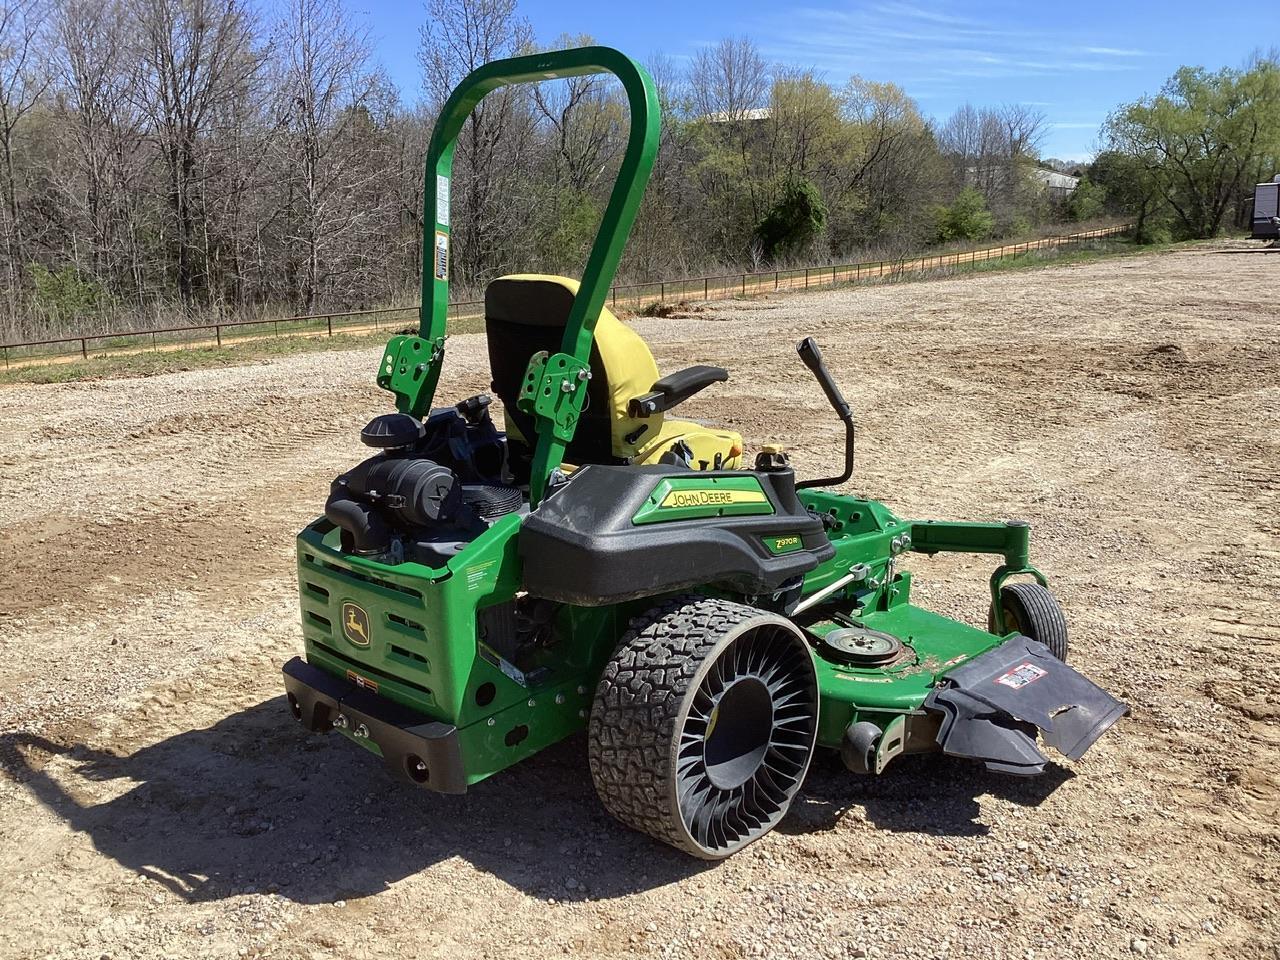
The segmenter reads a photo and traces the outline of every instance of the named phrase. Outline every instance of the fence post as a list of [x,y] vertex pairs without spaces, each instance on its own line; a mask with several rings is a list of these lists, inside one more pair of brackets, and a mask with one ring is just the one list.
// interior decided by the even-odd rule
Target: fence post
[[612,289],[612,305],[616,310],[617,302],[617,289],[616,284]]
[[87,359],[87,347],[86,338],[81,337],[80,340],[82,348],[82,358]]
[[704,276],[704,301],[709,299],[709,279]]
[[333,336],[332,320],[332,316],[326,316],[327,329],[329,338]]
[[221,333],[220,324],[215,324],[215,335],[217,346],[221,348]]
[[746,284],[747,278],[745,272],[742,276],[741,286],[742,294],[745,298],[746,292]]
[[806,291],[809,288],[810,272],[809,268],[805,268],[805,287]]
[[665,281],[660,281],[660,302],[665,304]]

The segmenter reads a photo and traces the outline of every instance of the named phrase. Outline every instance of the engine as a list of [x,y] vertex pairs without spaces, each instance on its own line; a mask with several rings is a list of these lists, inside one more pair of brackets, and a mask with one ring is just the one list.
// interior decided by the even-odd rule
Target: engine
[[327,519],[341,529],[342,550],[392,563],[412,561],[435,567],[442,566],[501,516],[527,508],[520,489],[506,482],[506,441],[495,428],[488,412],[490,397],[481,394],[452,407],[434,411],[423,422],[406,414],[388,414],[375,418],[361,432],[361,442],[380,451],[334,480],[324,512]]

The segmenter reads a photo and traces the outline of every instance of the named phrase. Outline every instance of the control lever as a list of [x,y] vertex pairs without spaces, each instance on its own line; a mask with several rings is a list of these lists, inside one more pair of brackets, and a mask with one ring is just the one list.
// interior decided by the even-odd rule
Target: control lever
[[854,469],[855,425],[851,409],[824,363],[819,346],[813,337],[806,337],[798,343],[796,349],[803,363],[814,375],[831,405],[845,426],[845,460],[843,473],[837,477],[805,480],[796,484],[797,489],[833,486],[843,483],[851,477]]
[[457,411],[469,425],[476,426],[489,419],[488,407],[492,404],[492,396],[483,393],[463,400],[454,406]]

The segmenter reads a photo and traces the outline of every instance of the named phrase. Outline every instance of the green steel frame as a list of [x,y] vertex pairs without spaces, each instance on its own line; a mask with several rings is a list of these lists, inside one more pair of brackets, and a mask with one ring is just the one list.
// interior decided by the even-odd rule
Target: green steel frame
[[421,311],[418,338],[398,337],[390,343],[378,384],[396,392],[399,410],[419,416],[428,411],[438,380],[445,347],[449,293],[450,189],[455,144],[467,119],[485,95],[502,86],[609,72],[621,81],[629,102],[630,130],[620,169],[584,271],[565,331],[561,352],[530,365],[529,402],[552,429],[539,431],[530,487],[534,504],[540,501],[552,472],[559,466],[585,400],[590,351],[596,324],[643,197],[657,151],[660,132],[660,109],[654,81],[640,64],[611,47],[586,47],[491,62],[470,73],[455,89],[443,107],[428,150],[424,188],[424,223],[435,211],[431,229],[424,228]]

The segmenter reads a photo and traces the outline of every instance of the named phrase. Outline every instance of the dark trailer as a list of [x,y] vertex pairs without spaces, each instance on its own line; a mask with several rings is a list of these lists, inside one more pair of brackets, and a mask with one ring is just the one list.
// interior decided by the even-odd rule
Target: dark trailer
[[1256,239],[1280,239],[1280,175],[1277,175],[1272,182],[1256,184],[1254,196],[1251,238]]

